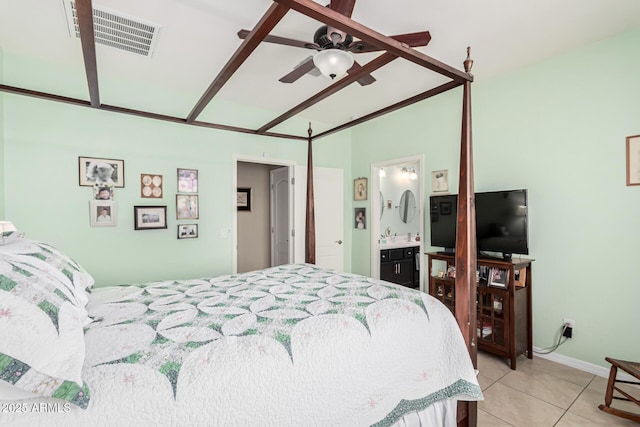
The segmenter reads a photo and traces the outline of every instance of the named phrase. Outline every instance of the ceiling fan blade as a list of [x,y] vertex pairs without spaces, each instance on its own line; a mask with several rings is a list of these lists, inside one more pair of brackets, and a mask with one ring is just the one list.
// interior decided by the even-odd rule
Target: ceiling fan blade
[[355,4],[355,0],[331,0],[330,5],[330,9],[331,9],[345,16],[350,18],[353,12]]
[[[429,31],[422,31],[424,32],[419,32],[390,36],[393,39],[406,44],[410,47],[420,47],[428,45],[431,39]],[[354,47],[349,49],[355,53],[362,53],[379,51],[381,49],[364,41],[358,41],[353,43]],[[362,48],[360,49],[358,44],[361,44]]]
[[296,68],[286,75],[279,79],[280,82],[287,83],[292,83],[315,68],[315,65],[313,61],[313,56],[309,56],[306,60],[299,64]]
[[[319,50],[321,48],[313,43],[311,43],[277,36],[267,35],[262,41],[272,43],[288,46]],[[244,29],[237,32],[237,34],[240,39],[245,39],[251,31]]]
[[[367,74],[356,81],[362,86],[366,86],[370,84],[375,82],[376,80],[371,74]],[[357,61],[353,63],[353,66],[346,72],[350,74],[356,72],[361,68],[360,63],[359,65]]]

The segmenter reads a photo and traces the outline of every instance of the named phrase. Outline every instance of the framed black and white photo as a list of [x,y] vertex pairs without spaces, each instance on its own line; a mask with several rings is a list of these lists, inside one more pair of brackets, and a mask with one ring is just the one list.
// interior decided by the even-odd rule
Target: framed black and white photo
[[237,203],[236,201],[238,211],[251,211],[251,188],[237,188]]
[[198,193],[198,170],[194,169],[181,169],[177,169],[178,181],[178,193]]
[[354,180],[354,201],[362,201],[367,200],[367,178],[360,177]]
[[94,186],[96,183],[112,185],[115,187],[124,188],[124,161],[122,160],[87,157],[79,157],[79,186]]
[[179,239],[198,238],[198,224],[180,224],[176,227],[178,227],[178,233],[177,238]]
[[354,208],[354,227],[357,229],[366,229],[366,208]]
[[90,227],[115,227],[117,224],[117,215],[115,202],[108,200],[90,200]]
[[448,192],[448,170],[441,170],[437,171],[432,171],[432,193],[439,193]]
[[176,215],[177,219],[199,219],[199,210],[198,195],[182,195],[178,194],[176,197]]
[[161,229],[167,229],[167,220],[166,216],[167,206],[134,206],[134,230]]

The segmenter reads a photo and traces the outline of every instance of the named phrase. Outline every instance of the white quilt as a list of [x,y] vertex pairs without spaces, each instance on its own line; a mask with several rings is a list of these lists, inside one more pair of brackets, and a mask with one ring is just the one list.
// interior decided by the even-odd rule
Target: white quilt
[[348,426],[391,425],[407,414],[427,408],[432,403],[454,397],[464,400],[478,400],[483,398],[456,322],[449,310],[429,295],[393,284],[356,275],[320,269],[311,265],[290,265],[243,274],[207,279],[162,282],[95,289],[87,309],[95,321],[85,329],[86,356],[82,378],[91,390],[87,410],[61,400],[37,398],[0,403],[0,425],[173,426]]

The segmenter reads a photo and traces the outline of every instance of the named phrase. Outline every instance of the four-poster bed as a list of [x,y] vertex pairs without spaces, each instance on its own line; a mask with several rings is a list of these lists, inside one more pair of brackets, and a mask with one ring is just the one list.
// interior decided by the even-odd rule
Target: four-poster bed
[[[456,319],[473,366],[476,367],[475,284],[476,256],[472,140],[471,135],[471,116],[470,85],[473,79],[470,73],[472,64],[468,50],[463,72],[438,61],[395,40],[382,35],[327,7],[322,6],[310,0],[276,0],[244,40],[185,119],[101,104],[99,96],[90,0],[77,0],[79,26],[90,97],[90,101],[68,98],[0,84],[2,91],[116,112],[189,125],[213,128],[274,137],[306,140],[308,144],[308,161],[306,232],[305,261],[310,264],[315,264],[315,236],[313,182],[313,141],[460,86],[463,86],[463,97],[457,237],[456,244]],[[274,301],[291,299],[291,283],[296,283],[298,288],[328,290],[330,304],[345,304],[340,298],[349,296],[349,302],[355,304],[345,312],[335,311],[335,315],[346,316],[348,320],[342,320],[345,327],[354,319],[362,323],[372,335],[377,331],[374,320],[380,316],[381,311],[356,310],[362,303],[392,311],[406,310],[419,316],[418,324],[427,329],[424,317],[438,319],[440,308],[426,295],[417,296],[409,290],[403,290],[388,284],[359,276],[323,271],[308,265],[250,273],[241,277],[232,276],[180,283],[159,282],[145,285],[134,285],[123,288],[102,290],[88,307],[94,323],[87,327],[87,337],[97,336],[117,344],[121,342],[109,335],[114,327],[122,329],[123,319],[114,315],[113,309],[128,304],[124,309],[171,313],[166,317],[145,318],[140,327],[148,336],[148,344],[166,344],[167,340],[189,344],[197,350],[203,341],[208,343],[233,334],[229,330],[239,330],[243,338],[237,342],[257,344],[257,356],[272,350],[293,360],[296,349],[295,327],[300,319],[290,311],[279,313],[291,322],[283,322],[281,330],[269,332],[282,347],[272,348],[273,342],[257,342],[253,336],[264,326],[255,319],[269,318],[265,313],[268,309],[285,310],[280,306],[273,306]],[[356,71],[335,82],[324,90],[255,130],[197,121],[198,116],[236,71],[278,23],[291,9],[348,33],[379,48],[384,53]],[[275,126],[397,58],[402,58],[448,78],[448,82],[392,105],[313,136],[310,126],[306,137],[268,132]],[[458,403],[457,425],[476,426],[477,411],[474,400],[481,397],[476,378],[469,378],[469,370],[461,369],[456,380],[452,380],[449,373],[438,371],[446,380],[438,379],[437,384],[451,391],[451,396],[462,396],[472,401]],[[128,354],[117,352],[123,359],[87,353],[94,363],[88,371],[89,377],[96,381],[103,371],[124,376],[126,384],[134,387],[134,375],[120,367],[143,359],[153,359],[155,354],[148,351]],[[192,359],[155,366],[171,383],[174,400],[182,396],[178,376],[181,365],[191,363]],[[322,317],[315,314],[334,313],[325,307],[321,310],[316,307],[309,308],[309,301],[319,301],[326,297],[301,293],[298,303],[306,302],[304,306],[295,306],[298,312],[305,311],[305,318],[312,314],[314,319]],[[62,292],[67,300],[76,303],[80,311],[74,315],[82,317],[83,288],[90,279],[85,278],[81,285],[74,282]],[[64,396],[67,400],[81,407],[88,405],[88,397],[82,381],[76,381],[72,397]],[[391,425],[402,420],[402,415],[409,415],[409,409],[399,405],[380,421],[381,425]],[[229,352],[234,352],[236,340],[227,340],[224,348],[196,354],[207,361],[215,359],[219,350],[225,358]],[[30,250],[44,250],[38,243],[20,241],[12,250],[18,248],[11,256],[24,256],[23,246]],[[185,295],[192,299],[193,287],[205,296],[197,304],[199,311],[184,306]],[[201,312],[217,315],[224,315],[226,320],[212,323],[205,328],[200,324]],[[182,324],[178,314],[186,316],[190,319],[184,328],[185,337],[178,337],[169,329]],[[29,425],[34,418],[0,414],[0,421],[4,415],[9,422]],[[166,396],[157,395],[150,410],[161,412],[166,404]],[[271,288],[248,289],[250,283],[278,282],[276,292]],[[220,311],[219,304],[222,299],[240,300],[230,311]],[[60,254],[61,262],[68,270],[70,264],[83,278],[86,272]],[[458,334],[444,326],[442,331],[431,331],[447,340]],[[136,373],[151,385],[157,372],[151,373],[141,370]],[[191,373],[193,383],[206,389],[211,384],[206,377],[198,383],[196,373]],[[409,402],[421,402],[418,406],[421,410],[428,406],[424,396],[417,394]],[[105,396],[97,392],[96,406],[105,411]],[[237,420],[243,420],[242,411],[249,410],[241,404],[232,415]],[[349,293],[344,289],[367,289],[368,295]],[[11,264],[13,275],[18,265],[25,267],[25,261],[20,259]],[[127,390],[114,383],[110,386],[129,397]],[[237,292],[230,297],[220,287],[234,288]],[[420,341],[420,329],[407,339]],[[21,379],[14,369],[13,385],[20,384]],[[135,314],[130,323],[137,326],[141,313]],[[371,408],[380,403],[374,395],[369,401]],[[307,332],[312,336],[320,330],[312,329]],[[76,420],[87,420],[81,412]],[[39,415],[38,421],[49,420],[43,415]],[[159,294],[161,302],[150,298]],[[424,370],[425,380],[432,372]],[[356,322],[357,336],[362,330]],[[65,422],[66,418],[58,417],[57,422]],[[409,383],[401,383],[397,387],[404,388]],[[171,417],[168,423],[181,421]],[[55,397],[62,396],[57,387]],[[224,405],[229,403],[223,400],[216,403]],[[334,293],[335,288],[342,289],[341,293]],[[81,373],[75,372],[74,378],[79,378]],[[56,253],[50,247],[46,253]],[[205,336],[199,341],[193,336]],[[156,332],[148,331],[149,324]],[[19,363],[15,355],[12,363]],[[108,412],[102,412],[101,416],[109,416]],[[1,399],[7,398],[6,394],[0,394]],[[187,351],[179,346],[178,352]],[[14,283],[19,278],[11,276]],[[266,413],[275,417],[283,415]],[[166,416],[175,417],[170,411]],[[313,350],[321,351],[316,345]],[[225,419],[216,418],[220,423]]]

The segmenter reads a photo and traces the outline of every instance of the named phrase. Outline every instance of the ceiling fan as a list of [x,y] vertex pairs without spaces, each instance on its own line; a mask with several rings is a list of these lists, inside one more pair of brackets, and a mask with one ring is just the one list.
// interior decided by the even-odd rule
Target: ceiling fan
[[[282,45],[316,50],[318,53],[305,59],[289,73],[278,80],[284,83],[293,83],[301,77],[317,68],[324,74],[333,79],[338,75],[324,68],[321,57],[333,53],[335,57],[330,59],[347,61],[345,65],[347,72],[356,72],[361,66],[348,54],[336,55],[340,52],[362,53],[380,51],[378,47],[360,40],[354,41],[352,36],[331,26],[324,25],[317,29],[314,35],[314,41],[311,43],[278,36],[267,35],[263,41]],[[429,31],[417,32],[392,36],[390,37],[411,47],[426,46],[431,39]],[[353,12],[356,0],[332,0],[327,6],[336,12],[350,18]],[[358,83],[363,86],[370,84],[376,81],[372,75],[368,74],[359,79]],[[238,37],[242,39],[246,38],[250,31],[242,29],[238,33]]]

